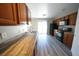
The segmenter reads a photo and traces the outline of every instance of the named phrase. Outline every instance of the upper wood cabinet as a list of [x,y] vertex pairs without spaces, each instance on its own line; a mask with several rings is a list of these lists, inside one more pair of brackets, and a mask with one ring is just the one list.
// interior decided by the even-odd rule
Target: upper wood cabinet
[[69,18],[68,15],[64,17],[66,21],[68,18]]
[[76,23],[77,13],[72,13],[74,14],[70,14],[69,17],[69,25],[75,25]]
[[28,19],[28,10],[26,4],[22,3],[18,3],[20,4],[17,4],[18,12],[19,22],[22,23],[26,22]]
[[[68,25],[73,25],[74,26],[76,24],[77,12],[74,12],[74,13],[64,16],[64,20],[66,20],[68,23]],[[63,17],[56,19],[55,21],[58,25],[59,23],[62,19]]]
[[15,6],[17,5],[15,4],[4,3],[0,3],[0,23],[1,25],[8,24],[16,24],[17,23],[16,18],[17,20],[16,14],[17,16],[17,11]]
[[59,18],[55,20],[56,23],[59,27],[59,22],[63,19]]
[[28,7],[28,23],[30,26],[31,22],[31,12]]
[[22,23],[27,23],[28,17],[28,11],[26,5],[27,4],[21,3],[0,3],[0,25],[14,25]]

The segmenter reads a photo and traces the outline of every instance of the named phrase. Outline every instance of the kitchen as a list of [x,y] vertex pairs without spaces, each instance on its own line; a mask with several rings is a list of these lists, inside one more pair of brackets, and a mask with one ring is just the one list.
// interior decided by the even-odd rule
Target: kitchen
[[[73,40],[76,23],[78,12],[78,8],[79,4],[73,3],[68,4],[66,3],[62,4],[62,3],[57,4],[59,3],[54,4],[52,3],[43,4],[45,3],[37,3],[39,4],[31,3],[33,4],[29,3],[0,3],[0,55],[3,56],[72,56],[72,52],[71,54]],[[43,32],[45,29],[46,33],[45,32],[43,33],[47,35],[40,34],[42,35],[40,35],[39,36],[38,31],[41,31],[37,29],[40,28],[38,29],[43,28],[44,28]],[[50,24],[52,24],[55,23],[54,27],[56,27],[55,30],[53,28],[51,32],[50,28],[51,28]],[[46,27],[45,24],[43,26],[43,21],[47,21]],[[39,20],[41,24],[42,22],[42,25],[38,27],[38,26]],[[52,15],[53,16],[57,16],[58,17],[53,17],[52,19]],[[59,12],[58,13],[57,12],[59,8]],[[56,14],[54,14],[54,12],[58,14],[54,15]],[[46,18],[47,17],[49,18]],[[61,34],[62,33],[64,34]]]

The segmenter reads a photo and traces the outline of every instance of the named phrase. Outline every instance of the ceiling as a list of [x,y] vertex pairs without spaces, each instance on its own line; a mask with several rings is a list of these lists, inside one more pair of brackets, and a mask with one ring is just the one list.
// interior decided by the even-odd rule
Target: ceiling
[[31,14],[32,18],[55,18],[63,16],[76,11],[78,10],[79,4],[77,3],[26,3],[28,7],[31,11]]

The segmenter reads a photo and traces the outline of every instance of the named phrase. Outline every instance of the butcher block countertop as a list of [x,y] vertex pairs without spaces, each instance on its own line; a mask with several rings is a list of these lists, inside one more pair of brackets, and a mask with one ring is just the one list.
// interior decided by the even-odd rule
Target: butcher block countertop
[[10,46],[9,45],[9,49],[8,47],[4,52],[3,51],[0,55],[5,56],[32,56],[34,53],[33,54],[36,42],[36,37],[35,33],[28,33],[30,34],[26,34],[16,42],[14,43]]

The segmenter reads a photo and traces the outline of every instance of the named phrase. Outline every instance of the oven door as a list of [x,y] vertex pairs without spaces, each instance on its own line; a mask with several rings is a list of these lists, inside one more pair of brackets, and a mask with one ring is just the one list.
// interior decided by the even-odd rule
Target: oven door
[[62,32],[57,32],[56,35],[56,39],[57,39],[62,42],[63,42],[63,38],[62,40],[63,36],[62,38]]

